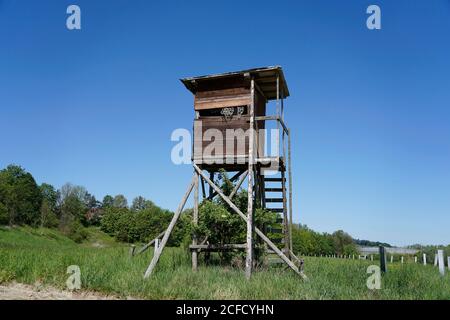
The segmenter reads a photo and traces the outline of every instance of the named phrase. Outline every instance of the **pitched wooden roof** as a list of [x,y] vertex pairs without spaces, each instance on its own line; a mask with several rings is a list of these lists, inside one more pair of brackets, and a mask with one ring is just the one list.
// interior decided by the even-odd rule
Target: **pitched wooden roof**
[[249,85],[251,78],[254,78],[257,85],[265,96],[267,100],[273,100],[277,98],[277,82],[276,84],[277,76],[279,76],[280,96],[281,97],[283,91],[285,98],[289,96],[289,91],[281,66],[269,66],[271,67],[266,67],[250,69],[240,71],[185,78],[180,80],[186,87],[189,90],[194,94],[199,91],[205,91],[223,89],[239,86]]

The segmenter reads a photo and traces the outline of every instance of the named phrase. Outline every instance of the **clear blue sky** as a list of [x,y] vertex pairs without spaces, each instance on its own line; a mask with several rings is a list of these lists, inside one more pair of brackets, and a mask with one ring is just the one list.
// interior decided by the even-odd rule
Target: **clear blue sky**
[[[13,163],[20,164],[33,174],[39,183],[47,182],[59,187],[66,182],[83,185],[100,199],[106,194],[124,193],[130,201],[134,196],[143,195],[165,208],[175,209],[192,174],[192,167],[172,165],[170,133],[177,128],[192,128],[192,96],[178,81],[180,77],[208,74],[276,64],[283,65],[291,94],[286,103],[286,119],[293,133],[293,156],[295,220],[319,231],[345,230],[357,238],[385,241],[398,245],[417,243],[450,243],[450,0],[420,1],[249,1],[108,1],[92,0],[26,1],[0,0],[0,167]],[[82,11],[82,31],[70,31],[65,28],[68,4],[78,4]],[[382,31],[371,31],[366,28],[366,8],[371,4],[380,5],[382,12]]]

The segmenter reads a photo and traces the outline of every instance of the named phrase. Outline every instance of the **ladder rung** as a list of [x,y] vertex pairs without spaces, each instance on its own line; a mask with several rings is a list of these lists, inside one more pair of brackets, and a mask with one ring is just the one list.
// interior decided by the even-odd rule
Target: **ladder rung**
[[[264,181],[267,182],[282,182],[282,178],[264,178]],[[284,178],[284,181],[286,181],[286,178]]]
[[283,202],[283,198],[267,198],[264,200],[268,203],[281,203]]
[[281,192],[284,190],[281,188],[265,188],[265,192]]
[[284,212],[284,209],[282,208],[266,208],[266,210],[274,212],[279,212],[277,213]]

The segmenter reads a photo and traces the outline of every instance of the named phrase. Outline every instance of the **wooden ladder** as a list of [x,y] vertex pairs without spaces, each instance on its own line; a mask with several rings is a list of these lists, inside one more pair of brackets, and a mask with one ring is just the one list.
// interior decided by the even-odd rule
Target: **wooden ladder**
[[282,230],[272,229],[272,233],[282,233],[283,235],[281,242],[284,246],[283,251],[289,254],[289,233],[288,216],[287,197],[287,193],[285,171],[283,168],[280,168],[277,174],[264,177],[264,185],[265,209],[274,212],[278,214],[278,218],[277,222],[282,224]]

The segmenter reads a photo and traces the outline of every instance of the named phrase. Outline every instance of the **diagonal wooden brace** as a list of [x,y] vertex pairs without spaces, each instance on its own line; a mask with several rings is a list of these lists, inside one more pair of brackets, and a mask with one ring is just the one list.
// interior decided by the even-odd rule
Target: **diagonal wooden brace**
[[[297,266],[273,243],[262,231],[255,227],[255,231],[256,233],[287,265],[298,274],[304,278],[304,274],[300,272]],[[203,179],[214,189],[216,193],[220,195],[225,202],[245,221],[247,221],[246,215],[242,213],[236,205],[223,193],[221,189],[210,180],[201,170],[194,162],[193,164],[194,168]]]
[[193,188],[195,183],[195,179],[198,179],[198,177],[195,173],[190,184],[171,221],[166,231],[165,232],[160,245],[154,254],[153,258],[151,262],[144,275],[144,279],[148,278],[151,274],[156,265],[159,260],[161,254],[176,223],[179,218],[181,213],[188,198]]
[[150,247],[153,245],[156,240],[164,236],[164,235],[166,231],[163,231],[155,238],[146,244],[133,255],[138,255],[144,252]]

